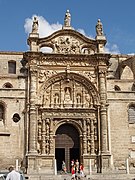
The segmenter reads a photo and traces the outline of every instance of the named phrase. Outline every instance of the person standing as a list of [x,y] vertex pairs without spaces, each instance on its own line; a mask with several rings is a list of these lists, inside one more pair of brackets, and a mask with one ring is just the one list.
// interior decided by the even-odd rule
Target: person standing
[[9,172],[6,178],[6,180],[20,180],[21,177],[19,172],[15,171],[14,167],[12,166],[9,167]]
[[79,162],[77,158],[75,163],[76,169],[76,173],[79,173]]
[[75,180],[75,165],[73,165],[71,169],[71,173],[72,175],[71,180]]
[[74,166],[74,162],[75,163],[73,158],[71,161],[71,167]]
[[66,174],[67,174],[67,170],[66,165],[64,159],[62,162],[62,171]]
[[80,165],[80,177],[85,177],[84,172],[84,167],[82,163]]

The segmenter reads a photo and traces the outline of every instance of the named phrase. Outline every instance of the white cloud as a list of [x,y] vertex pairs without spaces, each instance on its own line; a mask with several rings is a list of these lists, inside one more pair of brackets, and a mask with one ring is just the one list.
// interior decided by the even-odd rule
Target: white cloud
[[32,28],[33,18],[36,16],[38,20],[39,24],[39,28],[38,32],[40,37],[45,37],[50,35],[54,32],[58,30],[62,29],[62,25],[57,22],[58,23],[53,24],[49,24],[49,23],[45,18],[41,16],[33,15],[32,18],[27,18],[25,21],[25,26],[24,24],[25,32],[29,34],[30,32],[31,34]]
[[127,55],[135,55],[135,53],[130,53]]
[[120,54],[119,48],[118,48],[117,44],[113,44],[107,43],[105,49],[106,54],[107,53],[114,54]]
[[77,31],[84,35],[85,36],[91,39],[92,39],[94,38],[90,35],[87,35],[84,30],[85,29],[78,29]]

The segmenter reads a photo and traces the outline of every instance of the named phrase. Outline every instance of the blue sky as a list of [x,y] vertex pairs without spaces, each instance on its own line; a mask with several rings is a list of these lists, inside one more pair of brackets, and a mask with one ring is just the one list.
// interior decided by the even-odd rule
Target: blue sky
[[80,29],[86,35],[94,38],[96,34],[95,30],[95,26],[99,17],[103,25],[104,32],[108,41],[107,48],[111,53],[115,53],[128,54],[135,53],[135,0],[0,0],[0,51],[26,51],[30,49],[27,45],[27,39],[31,24],[33,15],[38,16],[42,25],[40,30],[41,34],[46,36],[50,33],[59,29],[64,22],[64,18],[66,10],[69,9],[71,14],[71,24],[74,29],[78,31]]

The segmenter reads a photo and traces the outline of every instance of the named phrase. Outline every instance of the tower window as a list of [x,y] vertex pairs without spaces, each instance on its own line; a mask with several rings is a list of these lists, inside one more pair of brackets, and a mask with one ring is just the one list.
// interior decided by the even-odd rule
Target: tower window
[[4,107],[1,103],[0,106],[0,121],[4,121]]
[[16,62],[14,61],[9,61],[8,64],[8,73],[12,74],[16,74]]
[[130,107],[129,105],[128,113],[128,117],[129,123],[135,123],[135,106],[131,105]]

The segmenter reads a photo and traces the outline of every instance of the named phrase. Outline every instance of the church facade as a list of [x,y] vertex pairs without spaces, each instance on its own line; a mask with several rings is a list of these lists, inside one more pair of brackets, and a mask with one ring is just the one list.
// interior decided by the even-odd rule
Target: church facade
[[[62,29],[45,38],[40,38],[38,32],[38,21],[36,16],[33,21],[32,30],[28,38],[28,43],[30,50],[26,52],[0,52],[1,69],[0,74],[1,79],[0,84],[0,142],[1,146],[0,151],[0,169],[7,168],[8,166],[18,164],[20,169],[24,169],[29,174],[55,174],[55,170],[60,171],[63,159],[66,163],[69,172],[71,160],[78,160],[83,163],[86,174],[90,174],[90,170],[101,173],[105,171],[125,171],[128,163],[129,165],[129,171],[135,171],[135,56],[131,55],[123,55],[119,54],[115,55],[106,53],[105,50],[106,38],[103,31],[102,23],[99,19],[96,26],[96,35],[95,39],[90,39],[76,31],[71,26],[71,15],[67,10]],[[44,47],[49,47],[52,51],[48,53],[39,51]]]

